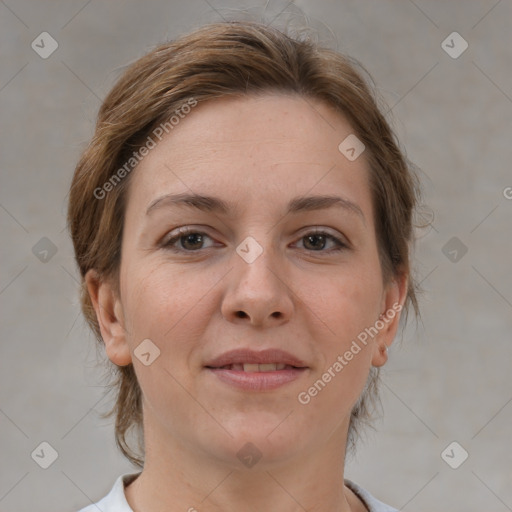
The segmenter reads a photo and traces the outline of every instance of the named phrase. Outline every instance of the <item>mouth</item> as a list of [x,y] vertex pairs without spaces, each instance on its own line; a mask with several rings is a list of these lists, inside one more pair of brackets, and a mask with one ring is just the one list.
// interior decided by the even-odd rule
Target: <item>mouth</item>
[[298,369],[298,367],[282,363],[266,363],[262,364],[252,363],[238,363],[234,364],[230,364],[219,367],[215,367],[207,366],[205,367],[212,369],[223,370],[240,371],[252,373],[257,372],[272,372],[284,370],[289,370]]
[[224,384],[246,391],[262,391],[276,389],[297,379],[308,370],[308,366],[302,361],[290,354],[280,350],[266,350],[258,352],[250,350],[239,349],[234,351],[227,352],[205,365],[205,369]]

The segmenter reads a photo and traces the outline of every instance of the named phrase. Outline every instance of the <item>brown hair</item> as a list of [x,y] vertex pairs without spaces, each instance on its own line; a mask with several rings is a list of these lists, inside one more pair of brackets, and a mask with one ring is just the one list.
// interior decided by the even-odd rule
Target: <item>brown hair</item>
[[[131,174],[125,165],[157,126],[169,121],[170,117],[192,98],[199,103],[229,95],[246,95],[277,91],[322,101],[346,117],[358,138],[366,145],[365,153],[370,169],[370,184],[374,210],[376,233],[384,281],[403,273],[409,276],[408,294],[404,308],[406,318],[410,303],[419,314],[416,296],[417,286],[411,276],[409,257],[410,246],[413,241],[413,216],[419,197],[418,181],[380,109],[372,88],[363,78],[364,68],[354,59],[317,45],[306,38],[294,38],[280,31],[252,21],[230,21],[207,25],[183,37],[159,46],[132,64],[120,78],[105,99],[99,111],[94,136],[78,162],[70,189],[68,223],[82,280],[81,303],[85,318],[101,344],[102,340],[98,322],[84,280],[87,270],[95,269],[102,278],[111,278],[118,292],[122,234],[126,199]],[[141,392],[132,364],[120,367],[110,363],[116,378],[110,385],[116,392],[116,403],[108,415],[116,415],[115,432],[117,445],[128,459],[139,466],[143,466],[143,441]],[[352,411],[348,442],[353,448],[359,423],[370,420],[371,407],[378,400],[377,387],[379,369],[372,367],[366,388]],[[140,451],[130,448],[127,437],[133,427],[136,432]]]

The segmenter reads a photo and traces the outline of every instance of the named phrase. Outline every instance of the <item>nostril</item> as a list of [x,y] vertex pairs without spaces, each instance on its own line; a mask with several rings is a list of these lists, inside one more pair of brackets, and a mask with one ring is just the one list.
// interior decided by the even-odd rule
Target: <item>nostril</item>
[[[238,318],[244,318],[248,317],[247,313],[246,313],[243,311],[237,311],[234,315]],[[282,314],[281,312],[277,311],[273,313],[272,312],[272,316],[276,318],[281,318]]]

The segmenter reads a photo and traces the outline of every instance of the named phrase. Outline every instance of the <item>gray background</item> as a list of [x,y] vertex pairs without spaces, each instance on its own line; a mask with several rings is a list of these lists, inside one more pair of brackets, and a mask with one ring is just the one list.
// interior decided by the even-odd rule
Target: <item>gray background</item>
[[[347,465],[346,476],[364,486],[380,499],[406,511],[512,511],[512,389],[510,377],[512,357],[511,188],[512,51],[511,0],[459,1],[360,1],[226,2],[222,0],[158,1],[47,1],[7,0],[0,2],[0,111],[2,116],[0,218],[2,232],[0,282],[1,319],[0,396],[0,511],[74,511],[107,494],[117,476],[133,469],[115,449],[112,423],[97,416],[111,404],[103,395],[105,382],[93,339],[79,311],[77,277],[70,240],[65,229],[66,200],[74,165],[92,133],[94,119],[101,101],[124,66],[164,39],[175,37],[206,22],[234,16],[233,7],[253,7],[253,15],[280,27],[288,18],[319,30],[319,38],[360,60],[372,74],[393,115],[396,130],[411,159],[422,169],[425,201],[435,214],[433,228],[417,230],[416,273],[425,290],[421,298],[423,323],[416,327],[413,321],[392,348],[381,389],[385,414]],[[452,441],[457,441],[470,455],[458,469],[452,469],[440,455]],[[49,32],[60,46],[45,60],[30,47],[43,30]],[[59,453],[49,469],[42,469],[30,455],[45,440]],[[440,44],[455,30],[470,44],[457,59],[447,54]],[[461,447],[449,452],[451,464],[460,460]],[[58,252],[41,253],[50,246],[48,238]]]

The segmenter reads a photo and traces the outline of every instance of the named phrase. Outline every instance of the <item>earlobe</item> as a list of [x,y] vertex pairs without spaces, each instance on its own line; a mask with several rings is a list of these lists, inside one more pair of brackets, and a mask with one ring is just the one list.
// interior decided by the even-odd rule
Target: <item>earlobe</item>
[[387,362],[388,358],[388,346],[383,343],[375,345],[374,349],[374,353],[372,359],[372,365],[376,367],[382,366]]
[[122,305],[120,300],[117,296],[110,281],[102,279],[96,271],[91,269],[86,273],[85,280],[89,295],[95,311],[104,343],[107,355],[112,362],[119,366],[126,366],[132,362],[131,352],[126,337],[126,331],[124,327],[124,321]]

